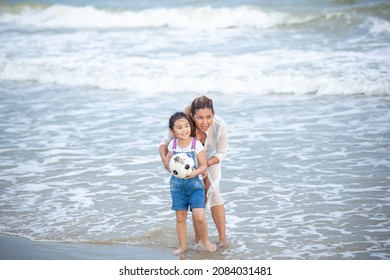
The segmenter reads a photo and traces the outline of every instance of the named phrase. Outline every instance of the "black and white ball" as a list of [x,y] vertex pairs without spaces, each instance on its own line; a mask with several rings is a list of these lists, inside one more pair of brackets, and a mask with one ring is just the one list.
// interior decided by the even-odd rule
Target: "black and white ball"
[[180,178],[184,178],[186,177],[193,172],[194,166],[194,161],[190,156],[185,153],[179,153],[174,155],[171,159],[169,164],[169,168],[171,172],[175,177]]

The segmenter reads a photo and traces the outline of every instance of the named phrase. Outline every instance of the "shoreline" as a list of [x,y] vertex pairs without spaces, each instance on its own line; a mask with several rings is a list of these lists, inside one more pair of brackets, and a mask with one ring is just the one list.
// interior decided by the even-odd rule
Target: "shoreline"
[[171,248],[157,247],[150,247],[120,244],[77,243],[55,242],[42,242],[32,241],[26,238],[15,236],[0,234],[0,260],[178,260],[179,258],[172,254]]

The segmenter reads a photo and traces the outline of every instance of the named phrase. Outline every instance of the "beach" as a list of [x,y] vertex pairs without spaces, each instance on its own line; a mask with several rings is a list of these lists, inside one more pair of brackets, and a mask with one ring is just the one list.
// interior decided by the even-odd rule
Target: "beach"
[[[217,259],[211,260],[205,256],[194,261],[185,262],[185,256],[174,256],[165,248],[149,248],[142,246],[132,246],[121,244],[87,244],[34,242],[24,238],[12,236],[0,235],[0,264],[1,270],[0,275],[9,279],[52,279],[86,278],[103,279],[123,279],[123,277],[146,277],[153,279],[164,277],[183,277],[183,273],[187,273],[198,279],[208,279],[212,276],[219,275],[223,277],[237,277],[236,274],[247,278],[270,277],[277,280],[282,280],[299,274],[300,279],[308,280],[319,276],[334,275],[336,270],[339,277],[352,277],[359,280],[367,279],[368,274],[378,279],[386,279],[389,270],[388,261],[369,261],[365,260],[345,261],[338,260],[334,261],[298,261],[270,260],[266,261],[246,260],[225,260]],[[241,271],[251,271],[246,273]]]
[[101,244],[50,242],[34,242],[25,238],[13,236],[0,235],[0,260],[176,260],[180,258],[173,255],[169,248],[150,247],[119,244]]

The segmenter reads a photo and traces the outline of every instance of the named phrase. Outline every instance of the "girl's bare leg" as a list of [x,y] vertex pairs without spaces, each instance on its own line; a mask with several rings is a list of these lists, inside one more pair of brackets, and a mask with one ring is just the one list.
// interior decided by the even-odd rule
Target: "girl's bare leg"
[[208,232],[207,223],[205,215],[205,211],[204,208],[196,208],[194,209],[193,210],[193,216],[196,221],[198,228],[200,234],[201,240],[205,247],[205,250],[209,252],[215,252],[217,248],[216,247],[215,245],[211,243],[208,239]]
[[[195,243],[198,244],[201,242],[201,234],[200,229],[197,223],[197,220],[196,220],[194,215],[192,215],[193,227],[194,227],[195,237]],[[207,193],[208,187],[206,187],[205,190],[205,194]],[[206,195],[205,197],[205,204],[206,202]]]
[[187,227],[186,229],[187,211],[188,210],[177,210],[176,213],[176,225],[177,233],[179,241],[179,248],[173,251],[173,254],[178,255],[185,251],[186,249]]
[[192,220],[194,229],[195,237],[195,243],[199,243],[201,240],[201,235],[199,229],[199,225],[198,227],[197,222],[194,215],[192,215]]

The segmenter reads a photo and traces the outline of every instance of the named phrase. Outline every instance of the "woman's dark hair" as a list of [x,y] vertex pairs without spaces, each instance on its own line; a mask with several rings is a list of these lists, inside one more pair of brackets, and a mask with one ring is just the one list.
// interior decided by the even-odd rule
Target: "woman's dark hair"
[[193,101],[190,106],[190,111],[194,117],[194,114],[195,116],[197,110],[202,109],[210,109],[214,115],[213,100],[207,97],[208,96],[203,95],[193,100]]
[[184,112],[186,113],[189,118],[190,123],[192,131],[196,136],[196,126],[194,121],[192,118],[196,113],[197,110],[202,109],[210,109],[214,115],[213,101],[209,98],[208,97],[204,95],[194,99],[189,106],[186,107]]

